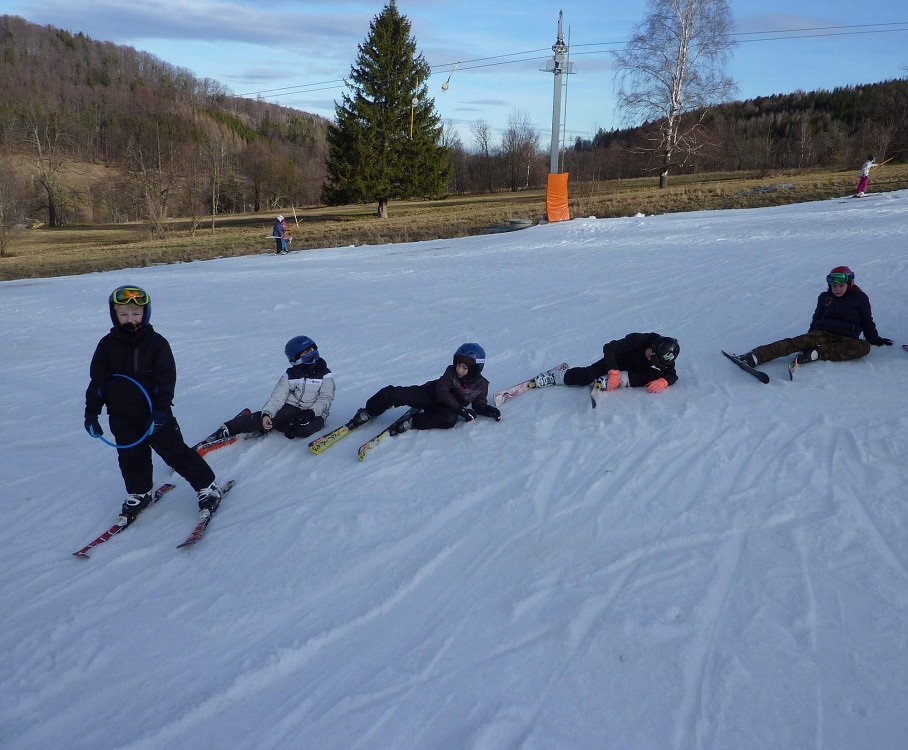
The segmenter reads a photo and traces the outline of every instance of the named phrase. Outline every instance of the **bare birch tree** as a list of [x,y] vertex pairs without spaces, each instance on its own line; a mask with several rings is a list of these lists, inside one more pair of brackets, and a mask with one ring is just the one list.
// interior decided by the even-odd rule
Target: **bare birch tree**
[[66,118],[64,113],[51,111],[40,112],[30,107],[28,111],[28,121],[26,141],[32,152],[32,164],[35,174],[35,181],[41,188],[46,198],[47,224],[50,227],[62,226],[61,209],[64,189],[62,182],[62,172],[66,158],[64,151],[64,142],[66,135],[64,125]]
[[24,209],[26,190],[22,180],[17,176],[10,160],[0,160],[0,257],[5,257],[14,227],[24,220]]
[[230,153],[227,142],[219,136],[209,136],[203,140],[200,150],[203,161],[207,170],[209,192],[211,212],[211,233],[214,234],[221,190],[228,171],[228,160]]
[[483,166],[483,173],[485,177],[486,188],[490,194],[494,190],[492,142],[492,135],[490,126],[488,122],[484,120],[476,120],[471,127],[471,131],[474,139],[474,144]]
[[170,198],[178,180],[178,165],[175,156],[176,145],[156,122],[149,128],[139,128],[127,145],[126,156],[128,174],[136,193],[136,212],[148,221],[152,234],[158,237],[163,236]]
[[652,121],[655,127],[649,147],[644,149],[658,160],[660,172],[660,188],[666,187],[670,168],[683,168],[691,156],[704,146],[702,125],[711,107],[726,100],[736,89],[732,79],[725,75],[724,68],[733,46],[731,14],[726,0],[651,0],[649,14],[624,49],[616,53],[616,78],[619,82],[618,105],[629,120]]
[[501,151],[505,160],[507,184],[511,191],[515,192],[522,187],[528,187],[531,168],[534,160],[539,152],[539,135],[532,126],[529,115],[525,110],[517,109],[510,114],[508,121],[508,126],[503,136]]

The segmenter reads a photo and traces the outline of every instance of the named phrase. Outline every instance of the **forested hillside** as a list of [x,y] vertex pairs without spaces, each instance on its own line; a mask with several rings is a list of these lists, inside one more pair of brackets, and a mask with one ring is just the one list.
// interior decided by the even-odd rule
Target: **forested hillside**
[[[856,167],[871,153],[879,160],[890,157],[903,162],[908,152],[908,78],[864,85],[841,87],[830,91],[798,92],[768,96],[725,104],[716,108],[706,116],[700,138],[703,147],[685,166],[685,173],[750,170],[803,169],[817,167]],[[578,139],[567,159],[572,175],[624,177],[641,176],[649,166],[643,153],[652,124],[642,127],[598,132],[591,140]]]
[[[236,97],[215,80],[199,78],[148,53],[47,26],[42,27],[13,16],[0,16],[0,156],[19,168],[5,172],[21,175],[17,184],[5,184],[5,191],[29,203],[29,212],[42,213],[48,224],[145,220],[158,227],[167,215],[198,217],[224,212],[265,210],[273,206],[304,205],[317,202],[324,175],[326,121],[320,117],[255,100]],[[43,212],[35,212],[34,203],[43,204]]]
[[[218,214],[318,204],[326,173],[326,119],[261,101],[237,97],[215,80],[199,78],[148,53],[10,16],[0,16],[0,251],[5,231],[28,220],[48,225],[142,221],[160,235],[169,216],[186,217],[193,229]],[[792,170],[836,167],[856,169],[869,153],[902,161],[908,159],[908,78],[834,90],[773,95],[717,107],[704,118],[698,151],[674,173]],[[448,122],[442,135],[452,163],[448,193],[476,194],[544,187],[549,164],[538,133],[526,117],[514,116],[498,140],[482,119],[472,124],[473,142],[464,144]],[[573,183],[655,175],[660,165],[645,151],[654,124],[633,128],[598,132],[592,139],[578,139],[564,154],[563,164]]]

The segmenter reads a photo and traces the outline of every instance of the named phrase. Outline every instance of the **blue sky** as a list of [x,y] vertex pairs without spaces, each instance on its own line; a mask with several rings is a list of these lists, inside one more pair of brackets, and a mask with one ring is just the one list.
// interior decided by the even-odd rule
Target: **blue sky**
[[[625,125],[615,108],[615,89],[610,51],[620,47],[646,15],[647,3],[639,0],[613,4],[595,0],[500,2],[428,0],[398,0],[398,9],[410,19],[418,47],[434,70],[430,90],[441,118],[454,124],[468,149],[472,144],[471,125],[485,119],[497,137],[515,113],[526,113],[547,147],[551,138],[553,75],[541,71],[556,39],[559,9],[564,12],[564,31],[576,72],[569,80],[564,99],[565,138],[590,137],[599,129]],[[333,119],[335,105],[370,22],[385,3],[348,0],[301,2],[274,0],[264,9],[260,0],[149,0],[143,3],[121,0],[6,0],[2,12],[147,51],[170,63],[190,70],[199,77],[217,80],[239,95],[255,96]],[[740,42],[727,69],[739,86],[738,98],[871,82],[908,76],[908,9],[893,0],[799,0],[795,13],[789,0],[729,2]],[[448,91],[440,88],[451,74]]]

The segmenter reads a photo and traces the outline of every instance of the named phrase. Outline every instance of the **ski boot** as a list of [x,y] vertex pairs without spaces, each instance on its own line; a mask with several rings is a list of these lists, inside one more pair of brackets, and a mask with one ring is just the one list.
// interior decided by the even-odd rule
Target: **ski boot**
[[815,361],[819,359],[819,347],[814,347],[803,350],[796,355],[797,364],[803,364]]
[[198,503],[200,511],[200,518],[204,519],[212,515],[216,511],[223,496],[223,493],[215,481],[210,484],[210,485],[198,491]]
[[359,408],[357,411],[348,423],[348,428],[352,430],[364,424],[373,418],[365,408]]
[[127,526],[135,520],[139,513],[151,503],[152,499],[152,493],[150,489],[147,493],[130,493],[124,502],[120,514],[117,519],[117,525],[123,527]]
[[413,422],[412,417],[408,417],[393,423],[389,428],[388,433],[391,437],[396,436],[413,428]]
[[534,378],[535,387],[538,388],[555,385],[564,385],[564,373],[568,367],[564,366],[543,372],[538,375]]

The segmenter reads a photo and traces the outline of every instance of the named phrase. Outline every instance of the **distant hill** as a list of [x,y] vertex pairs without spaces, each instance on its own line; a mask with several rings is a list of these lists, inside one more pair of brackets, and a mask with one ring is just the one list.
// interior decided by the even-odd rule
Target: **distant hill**
[[[809,92],[772,95],[721,105],[713,109],[705,121],[703,135],[704,149],[686,165],[685,173],[844,167],[856,168],[871,153],[879,160],[892,156],[896,162],[908,160],[908,78],[882,82]],[[652,124],[641,127],[598,132],[592,139],[577,139],[573,151],[574,175],[583,169],[595,168],[621,177],[640,176],[643,164],[637,148],[644,145]]]
[[[324,118],[257,100],[236,97],[215,80],[197,78],[189,71],[169,64],[148,53],[11,16],[0,16],[0,141],[8,154],[32,157],[31,180],[37,185],[35,199],[44,203],[50,223],[149,219],[175,213],[186,216],[210,214],[213,200],[219,211],[265,210],[273,206],[317,204],[324,177],[325,133],[328,122]],[[99,184],[74,182],[72,173],[79,163],[92,163],[114,168],[119,175],[112,186],[108,178]]]
[[[0,16],[0,253],[4,228],[30,219],[53,226],[77,223],[147,222],[155,233],[163,233],[167,215],[187,218],[194,227],[215,213],[258,211],[318,204],[325,177],[327,119],[257,100],[237,97],[215,80],[199,78],[148,53],[11,16]],[[685,173],[791,170],[828,167],[856,169],[868,154],[908,161],[908,80],[902,79],[822,91],[781,94],[725,104],[711,111],[704,124],[701,150],[677,171]],[[538,135],[517,130],[509,137],[477,154],[446,131],[453,167],[449,193],[473,194],[545,187],[549,156],[539,150]],[[654,124],[597,133],[592,139],[579,139],[563,154],[572,182],[648,176],[658,167],[642,152]]]

